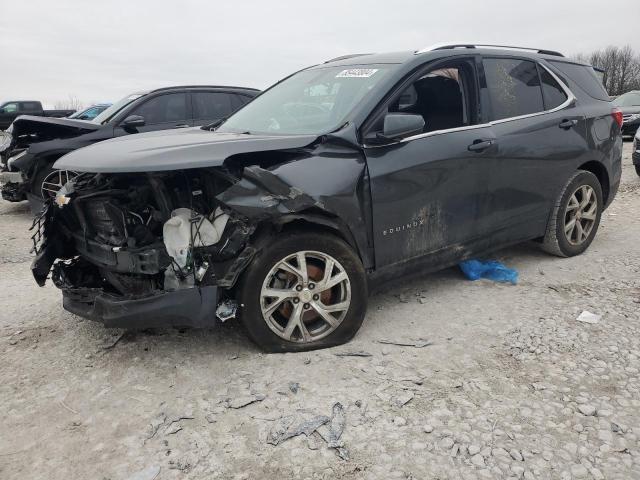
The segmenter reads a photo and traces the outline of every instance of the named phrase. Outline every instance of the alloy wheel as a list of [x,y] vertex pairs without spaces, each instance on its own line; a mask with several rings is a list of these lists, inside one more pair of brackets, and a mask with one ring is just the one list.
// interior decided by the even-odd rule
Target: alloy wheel
[[69,181],[79,175],[75,172],[66,170],[54,170],[45,177],[41,186],[41,190],[42,198],[46,199],[49,198],[55,198],[56,193]]
[[572,245],[580,245],[589,237],[595,225],[598,212],[598,202],[596,194],[593,188],[588,185],[582,185],[576,189],[570,198],[565,211],[565,217],[564,230],[567,241]]
[[260,294],[260,305],[263,318],[271,330],[280,337],[290,342],[309,343],[327,336],[337,329],[347,315],[351,300],[351,284],[345,269],[338,261],[329,255],[315,251],[299,251],[284,258],[273,266],[264,280]]

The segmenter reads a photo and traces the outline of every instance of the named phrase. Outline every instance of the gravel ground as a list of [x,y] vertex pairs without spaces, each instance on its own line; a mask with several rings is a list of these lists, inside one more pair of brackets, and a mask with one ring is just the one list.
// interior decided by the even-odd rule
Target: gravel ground
[[[630,163],[631,144],[626,143],[622,188],[616,200],[603,217],[599,233],[587,254],[565,260],[544,255],[534,244],[501,251],[495,257],[521,273],[518,286],[466,281],[455,268],[405,283],[372,297],[364,327],[352,343],[338,348],[303,354],[265,355],[256,350],[233,321],[207,331],[167,330],[139,333],[108,330],[62,311],[59,292],[51,285],[37,288],[29,273],[28,209],[25,205],[0,203],[0,403],[3,411],[0,440],[0,479],[97,479],[377,479],[603,479],[640,479],[640,340],[638,320],[640,297],[640,182]],[[583,309],[603,316],[597,325],[575,321]],[[324,423],[314,434],[283,438]],[[382,342],[414,343],[407,347]]]

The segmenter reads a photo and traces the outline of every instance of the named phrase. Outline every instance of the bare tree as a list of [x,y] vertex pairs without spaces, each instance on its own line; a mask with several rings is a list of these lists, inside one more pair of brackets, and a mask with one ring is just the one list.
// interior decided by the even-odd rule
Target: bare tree
[[592,52],[588,54],[583,53],[576,56],[577,59],[589,63],[595,67],[604,71],[603,82],[606,89],[610,95],[619,95],[631,90],[640,88],[640,55],[636,54],[629,45],[623,47],[609,46],[603,49]]
[[54,106],[55,109],[64,110],[73,110],[80,111],[83,107],[83,103],[75,95],[69,94],[66,100],[57,101]]

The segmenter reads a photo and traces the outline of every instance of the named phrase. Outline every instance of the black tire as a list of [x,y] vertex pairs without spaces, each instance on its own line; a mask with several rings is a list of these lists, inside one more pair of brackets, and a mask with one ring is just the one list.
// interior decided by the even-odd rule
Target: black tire
[[33,178],[31,186],[31,193],[41,199],[45,200],[42,193],[42,185],[47,176],[53,172],[54,170],[51,165],[47,165],[40,169],[36,173]]
[[640,176],[640,165],[634,165],[635,169],[637,175]]
[[[337,237],[329,234],[304,232],[285,232],[266,246],[258,253],[240,279],[238,292],[239,316],[251,339],[260,347],[268,352],[297,352],[329,347],[342,344],[352,339],[362,324],[366,311],[368,293],[366,275],[360,259],[346,243]],[[261,291],[266,278],[270,276],[271,269],[283,259],[300,251],[320,252],[333,258],[342,266],[348,278],[351,298],[346,314],[335,330],[323,337],[305,342],[289,341],[274,332],[263,316],[261,306]],[[316,311],[310,311],[313,315]]]
[[[588,248],[596,234],[600,221],[604,203],[603,202],[602,188],[598,179],[593,173],[581,170],[573,174],[562,190],[553,207],[542,246],[543,250],[554,255],[562,257],[569,257],[581,254]],[[572,243],[565,232],[565,226],[569,217],[568,207],[571,197],[584,185],[592,188],[597,202],[594,222],[588,235],[578,244]]]

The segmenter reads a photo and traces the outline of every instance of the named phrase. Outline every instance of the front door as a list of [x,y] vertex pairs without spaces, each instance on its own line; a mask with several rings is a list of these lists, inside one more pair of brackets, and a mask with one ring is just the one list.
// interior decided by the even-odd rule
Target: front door
[[[478,125],[479,115],[475,62],[473,57],[434,67],[413,76],[365,126],[365,151],[370,179],[376,263],[377,268],[449,249],[452,257],[465,255],[465,245],[487,233],[486,212],[488,174],[485,159],[495,147],[495,138],[490,127]],[[384,115],[397,112],[423,115],[425,123],[424,131],[390,144],[375,145],[375,139],[380,137]]]
[[[164,93],[153,97],[143,103],[130,112],[127,116],[142,116],[145,120],[145,125],[135,128],[137,133],[188,127],[193,125],[193,120],[191,114],[191,108],[187,92],[176,92],[174,93]],[[116,136],[131,133],[119,125],[116,130]]]

